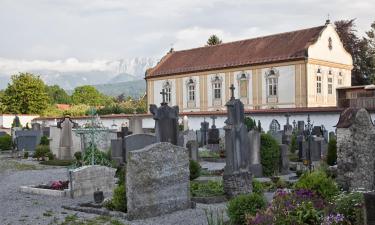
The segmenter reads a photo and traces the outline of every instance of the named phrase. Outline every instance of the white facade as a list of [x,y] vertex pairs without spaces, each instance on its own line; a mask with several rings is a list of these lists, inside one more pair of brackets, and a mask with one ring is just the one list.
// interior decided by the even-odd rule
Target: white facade
[[[12,127],[12,124],[15,117],[15,115],[9,114],[0,114],[0,128],[6,128],[8,129]],[[31,128],[31,124],[32,120],[39,117],[38,115],[18,115],[20,122],[22,126],[26,126],[28,123]]]

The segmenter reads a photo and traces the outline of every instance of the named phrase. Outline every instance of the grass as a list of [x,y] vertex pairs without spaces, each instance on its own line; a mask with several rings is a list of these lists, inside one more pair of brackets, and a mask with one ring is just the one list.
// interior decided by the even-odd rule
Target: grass
[[73,164],[74,162],[74,160],[50,160],[48,161],[42,161],[39,163],[43,165],[56,166],[69,166]]
[[90,219],[83,219],[79,218],[75,213],[74,215],[70,215],[66,216],[64,220],[60,225],[124,225],[123,223],[118,220],[112,218],[108,216],[98,216],[94,218]]
[[10,170],[15,170],[19,171],[28,170],[35,170],[39,168],[35,165],[22,163],[16,161],[10,160],[0,160],[0,169],[1,171]]
[[54,216],[53,215],[53,211],[49,210],[45,211],[43,214],[43,216],[48,217]]
[[199,157],[209,158],[213,158],[217,159],[220,158],[220,154],[217,152],[215,152],[207,150],[201,150],[203,151],[199,151]]
[[194,197],[209,197],[220,196],[224,195],[224,191],[222,182],[220,181],[210,181],[206,182],[192,182],[190,183],[190,187],[191,195]]

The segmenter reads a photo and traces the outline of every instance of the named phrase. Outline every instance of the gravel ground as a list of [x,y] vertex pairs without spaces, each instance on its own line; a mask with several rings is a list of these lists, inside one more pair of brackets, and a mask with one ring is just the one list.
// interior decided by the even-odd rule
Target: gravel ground
[[[42,183],[46,183],[53,180],[67,180],[67,168],[43,167],[38,167],[38,170],[28,170],[22,167],[14,167],[8,166],[15,162],[2,156],[0,158],[0,186],[0,200],[1,204],[0,211],[0,224],[11,224],[15,225],[22,224],[59,224],[64,221],[65,217],[69,215],[75,215],[81,219],[91,219],[99,216],[98,215],[66,210],[60,207],[63,205],[75,205],[79,203],[87,202],[92,200],[92,196],[83,197],[75,199],[49,196],[28,194],[19,192],[19,187],[23,185],[33,185]],[[127,221],[117,218],[114,219],[128,225],[196,225],[203,225],[207,224],[205,213],[205,209],[213,211],[214,214],[223,212],[225,209],[225,204],[219,204],[209,205],[197,204],[197,208],[177,212],[159,217],[152,218],[144,220],[132,221]],[[32,161],[27,163],[34,164]],[[26,170],[18,170],[22,168]]]

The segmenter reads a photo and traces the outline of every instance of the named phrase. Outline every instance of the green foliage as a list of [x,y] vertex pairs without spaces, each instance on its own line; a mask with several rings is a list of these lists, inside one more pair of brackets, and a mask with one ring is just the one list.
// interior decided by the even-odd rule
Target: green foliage
[[72,160],[59,160],[55,159],[53,160],[43,161],[39,163],[43,165],[58,166],[70,166],[75,162]]
[[245,117],[244,122],[247,127],[248,132],[249,131],[254,129],[258,129],[256,125],[256,121],[250,117]]
[[69,104],[71,103],[71,99],[64,89],[57,85],[52,85],[54,86],[46,86],[46,91],[49,96],[50,100],[50,104]]
[[84,153],[83,156],[83,164],[86,165],[91,165],[92,163],[92,153],[94,156],[94,165],[101,165],[110,167],[112,166],[112,162],[109,157],[107,153],[99,150],[100,149],[94,148],[87,148]]
[[95,87],[88,85],[83,85],[85,86],[76,87],[71,97],[74,104],[84,104],[94,106],[99,106],[104,104],[106,99],[105,98]]
[[40,145],[49,145],[49,140],[47,136],[42,136],[40,141]]
[[259,194],[263,194],[264,192],[263,184],[259,181],[255,179],[252,180],[253,192]]
[[258,124],[257,127],[259,132],[263,132],[260,120],[258,120]]
[[335,165],[337,162],[337,144],[336,139],[332,138],[329,140],[328,147],[328,148],[326,160],[327,164],[331,166]]
[[47,107],[49,102],[49,98],[46,92],[44,83],[39,77],[29,73],[20,73],[17,75],[13,75],[11,78],[11,82],[5,90],[4,94],[1,100],[6,107],[7,113],[20,114],[39,114]]
[[79,152],[75,152],[74,155],[74,156],[77,161],[81,161],[82,159],[82,152],[78,151]]
[[216,211],[216,215],[215,216],[213,210],[209,210],[205,209],[205,213],[208,225],[224,225],[224,213],[225,212],[221,211],[222,212]]
[[263,174],[266,176],[271,176],[278,172],[279,168],[279,157],[280,159],[279,152],[279,147],[277,142],[271,135],[267,134],[261,134],[261,163],[263,167]]
[[297,224],[316,224],[316,225],[320,224],[319,221],[320,221],[322,216],[322,212],[316,209],[311,201],[303,201],[301,204],[297,205],[297,206],[295,210],[292,214],[293,217],[295,217],[295,222],[296,220]]
[[118,103],[115,103],[109,104],[97,110],[98,115],[115,114],[124,114],[143,113],[147,113],[147,104],[145,99],[135,100],[129,97],[125,100]]
[[245,223],[246,215],[250,215],[254,216],[258,211],[265,208],[267,203],[264,197],[263,196],[256,193],[251,193],[253,194],[241,195],[240,195],[230,200],[228,204],[228,215],[230,219],[231,222],[235,224],[243,224]]
[[197,161],[191,160],[189,162],[190,178],[190,180],[193,180],[199,177],[201,173],[201,168],[200,164]]
[[18,116],[14,116],[16,117],[14,118],[12,124],[12,128],[17,127],[21,127],[22,129],[22,126],[20,120]]
[[220,154],[218,152],[214,152],[209,150],[203,150],[198,152],[199,156],[199,157],[204,158],[216,158],[216,159],[220,158]]
[[298,147],[297,144],[297,138],[295,134],[293,134],[291,138],[291,142],[289,148],[291,153],[295,154]]
[[330,199],[335,196],[338,192],[339,190],[336,183],[335,182],[332,178],[328,177],[326,173],[323,170],[319,169],[321,170],[316,170],[310,173],[306,173],[302,175],[296,183],[295,186],[296,189],[308,189],[314,191],[319,194],[324,198],[326,199]]
[[125,212],[127,211],[127,202],[125,185],[119,185],[114,189],[113,193],[113,197],[112,202],[114,209],[118,211]]
[[220,196],[224,195],[224,191],[222,182],[220,181],[210,181],[206,182],[191,182],[190,185],[190,191],[192,196],[195,197],[205,197]]
[[33,153],[33,158],[40,158],[47,157],[51,156],[48,154],[51,153],[50,150],[49,146],[45,145],[38,145],[35,150],[34,155]]
[[1,137],[0,138],[0,150],[10,150],[12,147],[12,139],[10,135],[7,134]]
[[211,35],[207,41],[207,46],[211,46],[219,44],[223,43],[222,42],[222,41],[218,36],[214,34],[215,35]]
[[29,152],[25,151],[27,152],[24,152],[23,158],[26,159],[28,159],[29,155]]
[[342,193],[334,198],[335,209],[334,210],[339,213],[344,215],[346,219],[348,219],[352,225],[360,225],[364,224],[364,202],[363,193],[357,192],[352,192],[350,193]]

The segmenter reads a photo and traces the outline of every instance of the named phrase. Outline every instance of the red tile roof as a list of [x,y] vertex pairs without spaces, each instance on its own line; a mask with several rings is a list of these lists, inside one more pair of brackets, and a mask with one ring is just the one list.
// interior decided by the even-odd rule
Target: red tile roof
[[233,42],[179,51],[173,51],[169,53],[153,68],[149,69],[146,73],[146,79],[152,77],[203,71],[217,69],[269,63],[303,59],[307,58],[307,48],[317,40],[325,26],[316,27],[284,33]]

